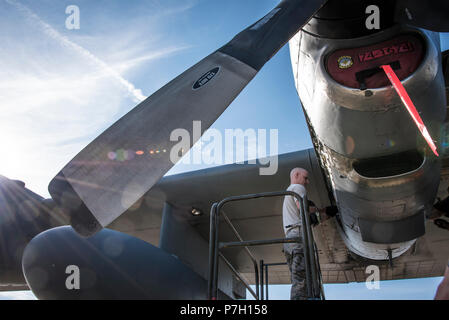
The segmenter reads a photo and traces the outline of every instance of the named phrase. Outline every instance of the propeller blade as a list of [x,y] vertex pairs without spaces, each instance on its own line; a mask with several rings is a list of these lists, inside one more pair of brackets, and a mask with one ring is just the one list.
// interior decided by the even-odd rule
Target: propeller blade
[[395,14],[395,22],[402,23],[438,32],[449,32],[449,1],[443,0],[431,0],[427,1],[417,0],[397,0]]
[[[72,227],[81,235],[89,237],[111,223],[147,192],[176,162],[176,156],[169,151],[179,142],[170,140],[171,133],[177,129],[185,129],[192,137],[193,121],[200,120],[202,128],[207,129],[223,112],[270,58],[288,41],[289,41],[327,0],[283,0],[278,6],[257,22],[240,33],[227,44],[192,67],[153,94],[120,119],[93,141],[67,164],[49,184],[49,192],[58,205],[65,209],[70,217]],[[125,161],[112,160],[118,151],[122,154],[119,160],[129,159],[131,154],[134,159]],[[200,137],[193,137],[193,145]],[[150,148],[154,153],[148,155]]]

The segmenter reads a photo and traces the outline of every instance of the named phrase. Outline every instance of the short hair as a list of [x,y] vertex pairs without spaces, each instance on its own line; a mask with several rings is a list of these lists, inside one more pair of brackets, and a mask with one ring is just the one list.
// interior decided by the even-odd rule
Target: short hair
[[308,171],[303,168],[297,167],[295,168],[293,168],[290,173],[290,180],[294,180],[293,179],[297,172],[304,173],[308,173]]

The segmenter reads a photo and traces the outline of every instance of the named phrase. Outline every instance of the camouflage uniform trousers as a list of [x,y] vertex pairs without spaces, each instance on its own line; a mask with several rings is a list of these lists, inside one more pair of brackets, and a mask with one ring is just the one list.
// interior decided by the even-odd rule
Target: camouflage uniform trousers
[[[302,240],[298,243],[284,243],[284,252],[289,268],[291,276],[291,283],[292,283],[290,299],[293,300],[305,300],[308,298],[305,277],[305,263],[303,245]],[[287,238],[299,237],[302,239],[300,235],[300,226],[295,228],[291,229],[287,232]]]

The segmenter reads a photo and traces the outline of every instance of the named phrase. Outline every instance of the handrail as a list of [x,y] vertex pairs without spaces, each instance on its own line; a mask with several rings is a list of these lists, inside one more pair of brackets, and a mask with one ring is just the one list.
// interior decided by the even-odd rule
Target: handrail
[[280,263],[264,263],[265,283],[265,291],[266,289],[265,297],[267,301],[269,298],[268,291],[269,287],[268,276],[268,271],[270,266],[276,266],[287,265],[287,262],[284,262]]
[[265,245],[281,243],[295,243],[299,241],[300,240],[299,236],[294,238],[287,238],[288,240],[284,238],[282,239],[262,240],[240,241],[242,242],[222,242],[218,245],[220,249],[225,248],[235,247],[248,246],[254,246]]
[[[311,270],[312,281],[312,296],[315,297],[317,296],[319,290],[317,282],[316,271],[317,273],[317,269],[314,253],[315,249],[314,244],[313,234],[312,230],[310,226],[310,218],[308,214],[304,215],[306,221],[306,225],[310,227],[305,230],[306,231],[308,250],[303,252],[305,254],[309,253],[309,258]],[[303,204],[304,208],[304,212],[309,212],[309,206],[306,194],[302,199]]]
[[[214,257],[214,262],[216,258],[214,252],[214,247],[209,245],[209,264],[208,287],[207,296],[209,300],[212,298],[213,282],[217,283],[218,277],[218,261],[216,265],[211,265],[211,257]],[[210,217],[210,227],[209,244],[216,243],[215,242],[215,238],[219,239],[218,238],[218,220],[215,216],[214,213],[217,207],[217,203],[214,203],[211,208]],[[255,280],[256,290],[257,294],[253,297],[258,300],[259,298],[259,274],[257,262],[253,255],[251,253],[247,247],[246,250],[248,254],[253,262],[255,273]],[[228,223],[238,238],[241,239],[239,234],[232,224],[228,219]],[[246,287],[246,283],[242,281],[245,285]],[[254,293],[251,289],[250,292]],[[212,232],[213,229],[216,232]],[[220,256],[224,259],[222,255]],[[213,281],[210,280],[213,278]]]
[[226,258],[220,253],[219,254],[220,256],[231,271],[244,285],[249,291],[253,296],[256,299],[258,299],[258,296],[253,290],[250,286],[243,278],[238,272]]
[[[319,290],[320,292],[320,296],[322,300],[325,300],[324,288],[322,284],[323,283],[322,278],[322,274],[320,265],[321,264],[317,263],[317,268],[318,274],[320,281],[319,279],[320,286]],[[315,261],[319,262],[317,261],[319,261],[318,253],[318,251],[315,244],[315,256],[316,254]]]
[[[208,295],[208,299],[216,300],[218,293],[218,263],[219,245],[218,236],[219,216],[224,205],[229,202],[267,197],[273,197],[289,195],[295,197],[298,201],[299,205],[298,209],[302,224],[305,228],[301,228],[304,248],[304,252],[307,292],[309,297],[317,297],[317,287],[316,266],[319,265],[316,254],[313,254],[314,246],[313,235],[310,224],[310,220],[307,214],[304,214],[306,206],[307,197],[303,198],[296,193],[291,191],[279,191],[277,192],[270,192],[244,195],[227,197],[219,202],[213,204],[211,208],[210,219],[209,264]],[[256,273],[256,286],[259,287],[258,276]],[[255,269],[257,273],[257,264],[255,264]],[[250,242],[244,242],[246,246]],[[287,240],[285,239],[274,239],[277,240]]]
[[[255,299],[259,299],[259,294],[258,269],[257,260],[247,246],[245,246],[245,249],[247,253],[251,260],[252,260],[255,271],[255,275],[256,279],[255,284],[256,282],[256,288],[257,296],[255,296]],[[223,218],[234,233],[237,238],[239,241],[243,241],[243,239],[238,232],[224,211],[222,211]]]
[[[231,229],[239,241],[243,242],[244,241],[243,239],[238,232],[224,211],[222,211],[222,214],[225,221]],[[246,245],[245,247],[244,247],[247,253],[255,264],[257,261],[253,254]]]

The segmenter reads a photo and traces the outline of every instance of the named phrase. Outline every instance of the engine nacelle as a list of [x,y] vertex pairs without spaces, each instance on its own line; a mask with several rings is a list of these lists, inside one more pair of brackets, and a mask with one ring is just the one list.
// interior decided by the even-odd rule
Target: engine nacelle
[[46,230],[66,223],[66,219],[53,204],[51,200],[47,200],[27,189],[22,181],[10,180],[0,175],[0,284],[3,285],[19,286],[26,285],[22,272],[22,267],[21,262],[24,248],[33,237]]
[[66,226],[49,230],[36,236],[26,247],[23,257],[23,270],[27,283],[35,295],[40,299],[206,299],[207,282],[184,264],[176,257],[144,241],[123,233],[108,229],[104,229],[90,238],[84,238],[78,235],[71,227]]
[[297,89],[309,123],[315,146],[340,210],[339,225],[342,237],[351,251],[365,258],[382,260],[401,255],[424,233],[425,213],[431,208],[439,185],[440,161],[430,150],[400,99],[381,70],[376,70],[381,64],[391,64],[412,99],[431,135],[440,148],[440,129],[445,117],[446,100],[438,34],[415,28],[403,26],[395,26],[374,34],[351,39],[332,39],[315,36],[307,32],[299,32],[290,43],[293,68]]

